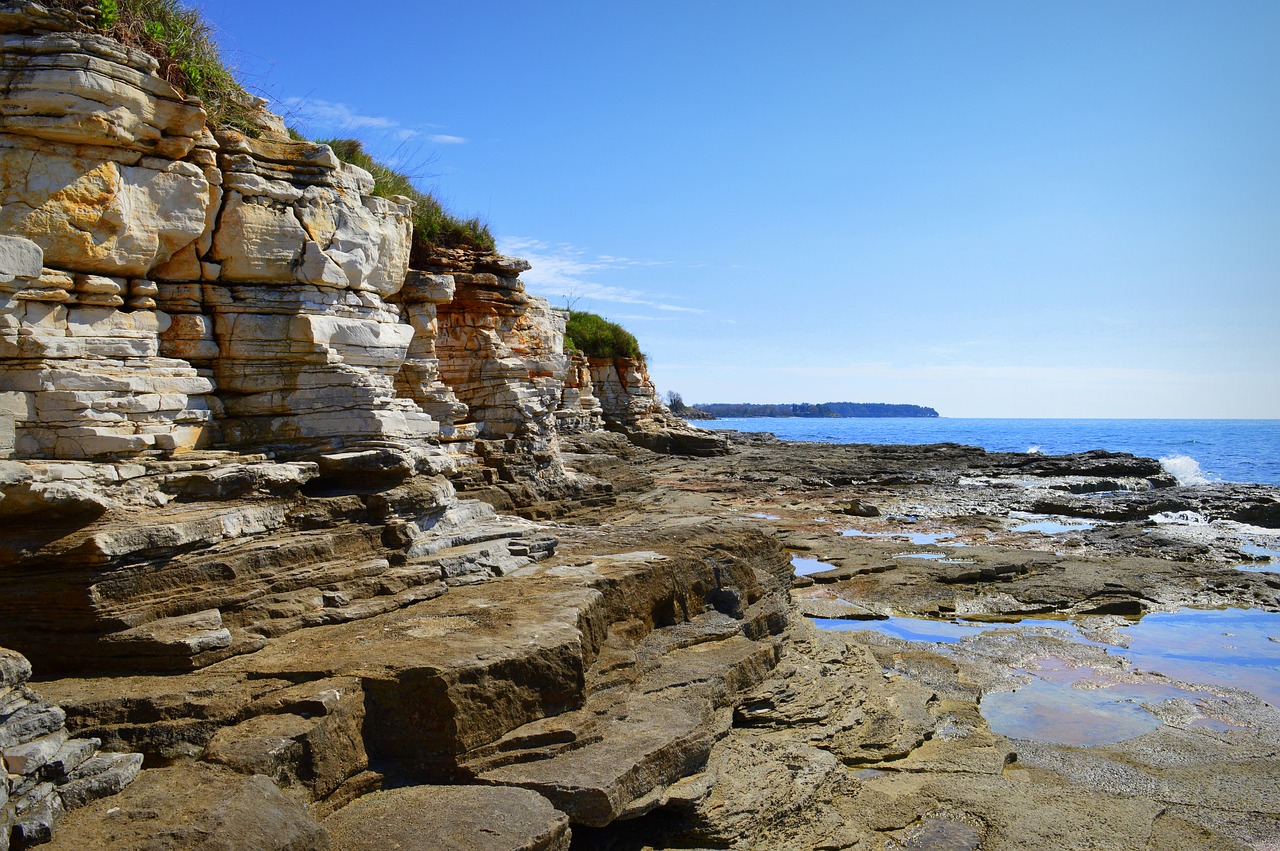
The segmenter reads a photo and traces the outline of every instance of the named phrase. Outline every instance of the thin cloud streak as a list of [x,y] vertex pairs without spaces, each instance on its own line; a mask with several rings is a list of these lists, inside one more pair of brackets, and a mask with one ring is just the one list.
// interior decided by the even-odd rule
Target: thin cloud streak
[[[295,118],[312,130],[345,133],[374,130],[380,131],[401,142],[421,137],[434,144],[465,144],[468,140],[462,136],[440,133],[425,133],[420,129],[404,126],[397,120],[388,116],[364,114],[346,103],[313,98],[287,97],[280,102],[286,107],[290,118]],[[436,125],[421,125],[429,128]]]
[[501,253],[522,257],[530,262],[533,268],[521,275],[529,289],[547,298],[586,299],[622,304],[640,305],[667,312],[701,314],[706,310],[656,301],[650,292],[605,284],[593,279],[609,271],[633,267],[646,267],[672,265],[665,261],[647,261],[609,255],[591,255],[586,249],[563,243],[553,245],[544,241],[525,237],[501,237],[497,243]]

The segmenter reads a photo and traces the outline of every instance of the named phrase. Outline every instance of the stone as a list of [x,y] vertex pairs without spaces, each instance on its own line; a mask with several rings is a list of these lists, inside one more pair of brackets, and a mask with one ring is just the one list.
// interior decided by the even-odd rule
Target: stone
[[0,281],[10,281],[16,278],[29,279],[40,279],[43,264],[43,250],[34,242],[19,236],[0,235]]
[[571,834],[568,817],[555,809],[544,797],[524,789],[475,786],[414,786],[377,792],[359,799],[324,820],[334,846],[353,851],[372,851],[389,848],[452,851],[569,851]]
[[246,197],[234,191],[226,193],[219,225],[213,240],[211,260],[220,264],[220,279],[228,282],[287,283],[295,280],[295,269],[301,257],[307,235],[291,208],[280,203],[259,197]]
[[142,765],[143,757],[141,753],[100,753],[77,766],[57,789],[67,809],[74,809],[95,800],[116,794],[126,787],[137,777]]
[[38,738],[57,733],[64,726],[65,714],[60,707],[43,702],[38,702],[24,706],[9,714],[0,718],[0,750],[6,751],[10,748],[28,743]]
[[270,700],[284,702],[289,711],[260,715],[218,731],[205,748],[204,759],[223,765],[245,774],[269,776],[284,789],[299,789],[308,800],[321,800],[335,792],[343,783],[366,770],[369,764],[361,730],[365,715],[362,691],[357,681],[348,677],[294,688],[293,695],[272,695]]
[[235,848],[251,848],[263,851],[329,851],[328,833],[296,802],[289,799],[265,776],[248,777],[206,764],[190,763],[144,771],[124,791],[68,812],[48,848],[52,851],[98,847],[125,849],[205,849],[209,851],[230,851]]
[[51,733],[25,743],[4,748],[2,758],[5,769],[12,775],[31,775],[55,757],[68,739],[65,729],[58,729]]
[[41,775],[46,778],[60,778],[68,775],[96,753],[102,743],[100,739],[94,738],[75,738],[66,740],[44,767]]
[[198,103],[189,102],[154,73],[158,64],[151,56],[93,33],[53,33],[46,35],[4,35],[3,69],[8,77],[6,114],[0,121],[0,131],[68,144],[117,146],[137,150],[160,150],[177,159],[185,155],[193,143],[192,137],[204,127],[205,113]]
[[209,185],[198,168],[182,162],[171,162],[162,169],[126,165],[81,154],[50,150],[6,152],[6,158],[21,159],[13,169],[0,170],[0,227],[6,233],[29,239],[43,249],[43,263],[59,268],[95,274],[142,277],[199,236],[205,227],[205,211],[210,201]]
[[18,849],[27,848],[50,841],[55,830],[66,813],[61,796],[55,792],[49,784],[43,784],[36,790],[39,796],[28,795],[16,802],[15,821],[12,828],[11,840]]

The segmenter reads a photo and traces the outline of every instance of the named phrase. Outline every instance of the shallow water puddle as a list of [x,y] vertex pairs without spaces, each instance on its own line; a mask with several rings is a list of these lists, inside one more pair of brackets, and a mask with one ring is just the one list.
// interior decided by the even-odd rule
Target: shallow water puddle
[[[819,618],[811,619],[820,628],[838,631],[870,630],[907,641],[923,641],[945,643],[954,643],[990,630],[1017,629],[1025,624],[1015,623],[998,623],[955,620],[943,620],[893,616],[873,621],[855,621]],[[1074,626],[1066,622],[1042,621],[1036,625],[1062,630],[1065,637],[1079,637]]]
[[1095,523],[1080,521],[1069,522],[1051,518],[1037,520],[1031,520],[1012,527],[1013,532],[1037,532],[1047,535],[1054,535],[1067,533],[1088,531],[1096,527]]
[[[955,533],[930,533],[892,532],[872,533],[854,529],[841,530],[841,536],[852,537],[883,538],[906,538],[914,545],[920,546],[936,544],[940,541],[955,538]],[[961,546],[958,541],[947,546]]]
[[1266,561],[1254,562],[1237,565],[1238,569],[1251,572],[1257,572],[1280,573],[1280,547],[1270,547],[1252,543],[1248,543],[1241,547],[1242,553],[1259,558],[1266,559]]
[[1274,560],[1280,559],[1280,547],[1268,547],[1251,543],[1242,547],[1242,551],[1249,555],[1260,557],[1265,557]]
[[781,519],[780,516],[762,512],[757,512],[746,515],[749,517],[754,519],[773,520],[777,520]]
[[[1122,681],[1103,675],[1088,666],[1073,666],[1051,656],[1027,670],[1035,679],[1013,691],[988,693],[982,697],[980,708],[993,731],[1009,737],[1081,746],[1108,744],[1126,740],[1158,728],[1163,722],[1141,705],[1180,698],[1196,704],[1214,700],[1212,695],[1158,681]],[[1222,730],[1230,727],[1208,718],[1199,718],[1192,724]]]
[[1162,721],[1143,708],[1139,699],[1113,689],[1081,688],[1036,678],[1015,691],[990,693],[982,697],[980,709],[993,732],[1010,737],[1077,746],[1099,745],[1120,742],[1159,728]]
[[793,568],[794,574],[798,576],[803,576],[826,571],[836,569],[836,565],[828,563],[816,559],[794,556],[791,561]]
[[895,554],[892,558],[907,558],[931,560],[940,560],[945,559],[945,553],[925,552],[913,552],[909,553],[903,553]]
[[1119,652],[1141,669],[1155,671],[1180,680],[1239,688],[1253,693],[1274,707],[1280,708],[1280,614],[1251,609],[1187,610],[1169,613],[1154,613],[1123,629],[1130,645]]
[[[1160,727],[1161,719],[1142,706],[1180,698],[1206,715],[1188,723],[1216,730],[1232,729],[1212,717],[1213,685],[1248,691],[1274,707],[1280,707],[1280,614],[1251,609],[1189,610],[1151,614],[1116,631],[1124,647],[1108,647],[1110,654],[1126,657],[1133,666],[1121,677],[1046,656],[1021,669],[1033,678],[1014,691],[986,693],[979,707],[995,732],[1012,737],[1083,746],[1119,742]],[[871,630],[907,641],[953,643],[991,631],[1045,626],[1059,631],[1066,641],[1098,645],[1083,636],[1074,624],[1035,619],[999,624],[897,617],[878,622],[814,621],[820,628],[840,630]],[[1210,686],[1208,691],[1176,685],[1173,681]],[[1170,682],[1144,676],[1142,672],[1164,675]]]

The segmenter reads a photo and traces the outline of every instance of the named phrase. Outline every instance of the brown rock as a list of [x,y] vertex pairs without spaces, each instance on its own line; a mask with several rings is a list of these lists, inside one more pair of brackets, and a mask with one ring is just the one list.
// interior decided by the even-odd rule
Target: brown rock
[[246,776],[205,764],[196,763],[143,771],[122,793],[70,812],[62,821],[49,847],[50,851],[94,848],[145,851],[230,851],[252,848],[256,851],[327,851],[331,847],[327,833],[299,804],[290,800],[266,776]]
[[352,851],[385,851],[389,849],[432,851],[569,851],[570,839],[569,819],[542,796],[524,789],[474,786],[415,786],[379,792],[360,799],[333,814],[325,822],[335,847]]

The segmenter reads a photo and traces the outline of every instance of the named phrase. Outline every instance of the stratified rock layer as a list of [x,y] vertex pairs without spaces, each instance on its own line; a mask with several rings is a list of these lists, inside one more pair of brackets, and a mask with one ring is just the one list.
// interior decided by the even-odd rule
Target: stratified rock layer
[[141,753],[99,753],[100,739],[70,736],[65,726],[65,712],[58,706],[43,699],[27,685],[32,670],[27,658],[0,646],[0,769],[0,849],[21,849],[48,841],[67,812],[118,792],[134,780],[143,764]]

